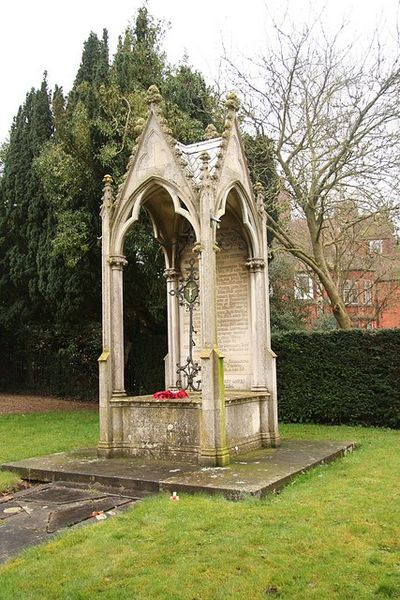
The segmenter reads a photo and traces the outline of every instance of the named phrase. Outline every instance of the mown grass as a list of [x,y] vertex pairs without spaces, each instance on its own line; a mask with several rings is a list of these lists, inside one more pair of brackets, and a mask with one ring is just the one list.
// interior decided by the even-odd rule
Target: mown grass
[[[14,461],[25,458],[70,450],[74,448],[94,446],[98,439],[98,411],[88,411],[74,412],[57,412],[4,415],[0,417],[0,464],[9,461]],[[13,473],[0,471],[0,492],[7,492],[17,487],[20,481],[19,477]]]
[[0,600],[92,600],[149,599],[182,600],[256,600],[276,597],[294,599],[345,599],[400,598],[400,509],[398,475],[400,471],[400,432],[349,427],[329,427],[290,425],[282,427],[283,436],[293,438],[357,440],[360,445],[358,450],[333,464],[320,467],[298,478],[278,495],[259,501],[251,500],[235,503],[219,498],[182,495],[178,503],[172,503],[166,494],[152,497],[124,514],[91,527],[63,533],[55,541],[27,551],[0,568]]

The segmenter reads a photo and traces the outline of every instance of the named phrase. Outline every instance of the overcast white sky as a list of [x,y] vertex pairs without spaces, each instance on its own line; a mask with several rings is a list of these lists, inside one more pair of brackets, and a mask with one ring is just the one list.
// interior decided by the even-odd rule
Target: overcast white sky
[[[50,87],[57,83],[68,91],[72,85],[80,60],[83,44],[91,30],[100,34],[105,26],[109,31],[111,51],[115,49],[117,37],[125,28],[139,6],[144,3],[140,0],[71,0],[60,2],[53,0],[15,0],[2,3],[0,46],[2,90],[0,97],[0,143],[6,138],[14,115],[29,89],[40,85],[43,72],[47,69]],[[152,15],[171,21],[171,27],[166,37],[165,48],[171,62],[177,62],[187,50],[191,64],[202,71],[209,81],[217,78],[223,42],[228,54],[246,56],[261,51],[273,15],[278,20],[283,13],[285,0],[149,0],[148,7]],[[378,21],[385,37],[392,33],[396,19],[398,0],[286,0],[292,20],[302,23],[310,13],[310,7],[324,9],[324,19],[334,29],[346,17],[357,41],[369,33]]]

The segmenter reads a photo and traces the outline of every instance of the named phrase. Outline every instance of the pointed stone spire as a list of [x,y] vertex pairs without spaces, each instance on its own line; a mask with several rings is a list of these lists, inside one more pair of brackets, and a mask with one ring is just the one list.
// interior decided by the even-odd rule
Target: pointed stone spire
[[225,155],[225,153],[232,128],[234,120],[236,117],[236,113],[240,106],[240,103],[238,98],[234,92],[229,92],[226,97],[225,104],[227,111],[226,117],[224,125],[224,130],[221,134],[222,140],[219,151],[217,155],[217,160],[212,178],[216,180],[219,176],[218,173],[221,168]]
[[225,101],[225,105],[227,112],[225,121],[224,126],[224,131],[222,136],[225,140],[227,138],[231,129],[238,110],[240,106],[240,103],[238,98],[234,92],[228,93]]

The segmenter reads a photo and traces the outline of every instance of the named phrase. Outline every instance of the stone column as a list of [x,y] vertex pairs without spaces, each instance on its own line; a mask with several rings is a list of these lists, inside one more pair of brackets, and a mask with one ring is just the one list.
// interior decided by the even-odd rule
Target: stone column
[[110,399],[112,395],[111,366],[110,346],[111,334],[111,326],[110,317],[111,313],[110,296],[110,266],[108,262],[110,243],[110,221],[113,210],[114,202],[113,190],[112,185],[113,181],[110,175],[106,175],[103,180],[104,186],[101,210],[102,224],[102,353],[99,359],[99,417],[100,433],[98,449],[99,453],[107,455],[110,451],[113,439],[113,435],[112,414],[110,404]]
[[218,351],[216,285],[216,253],[219,249],[216,243],[216,223],[214,217],[214,196],[208,173],[208,156],[205,152],[201,157],[203,164],[202,188],[200,198],[200,210],[201,242],[193,249],[199,253],[199,273],[201,324],[201,350],[200,355],[201,363],[202,397],[201,448],[200,463],[223,466],[229,463],[229,453],[226,443],[226,429],[223,364],[223,357]]
[[270,313],[269,302],[268,252],[267,233],[267,215],[264,207],[265,199],[263,186],[260,183],[255,185],[256,202],[259,218],[261,237],[261,254],[264,260],[265,267],[263,274],[264,282],[265,314],[265,337],[266,349],[265,358],[266,382],[270,397],[268,403],[262,403],[261,410],[262,436],[264,445],[279,446],[280,440],[278,425],[278,404],[276,374],[276,356],[271,347]]
[[266,301],[265,278],[264,276],[265,262],[263,258],[251,258],[245,264],[249,268],[250,274],[251,306],[252,355],[253,367],[253,376],[252,391],[265,391],[267,388],[266,375],[266,346],[267,342],[266,333],[266,309],[265,305]]
[[116,256],[110,256],[109,261],[111,268],[111,341],[112,363],[112,382],[113,396],[125,396],[126,394],[124,387],[124,339],[123,316],[123,269],[127,262],[124,256],[120,255]]
[[168,338],[168,360],[165,366],[166,370],[166,388],[175,391],[178,389],[176,385],[177,377],[177,366],[180,361],[180,331],[179,308],[179,299],[176,295],[172,295],[170,292],[177,289],[179,273],[175,268],[168,268],[164,270],[164,275],[167,285],[167,316]]

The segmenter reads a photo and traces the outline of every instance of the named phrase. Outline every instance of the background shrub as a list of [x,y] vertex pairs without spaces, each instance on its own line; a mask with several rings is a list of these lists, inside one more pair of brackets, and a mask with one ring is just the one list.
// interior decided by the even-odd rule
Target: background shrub
[[279,410],[280,419],[285,422],[304,422],[341,424],[343,423],[400,428],[400,329],[370,331],[362,330],[318,332],[293,332],[273,335],[272,346],[278,356],[277,365]]

